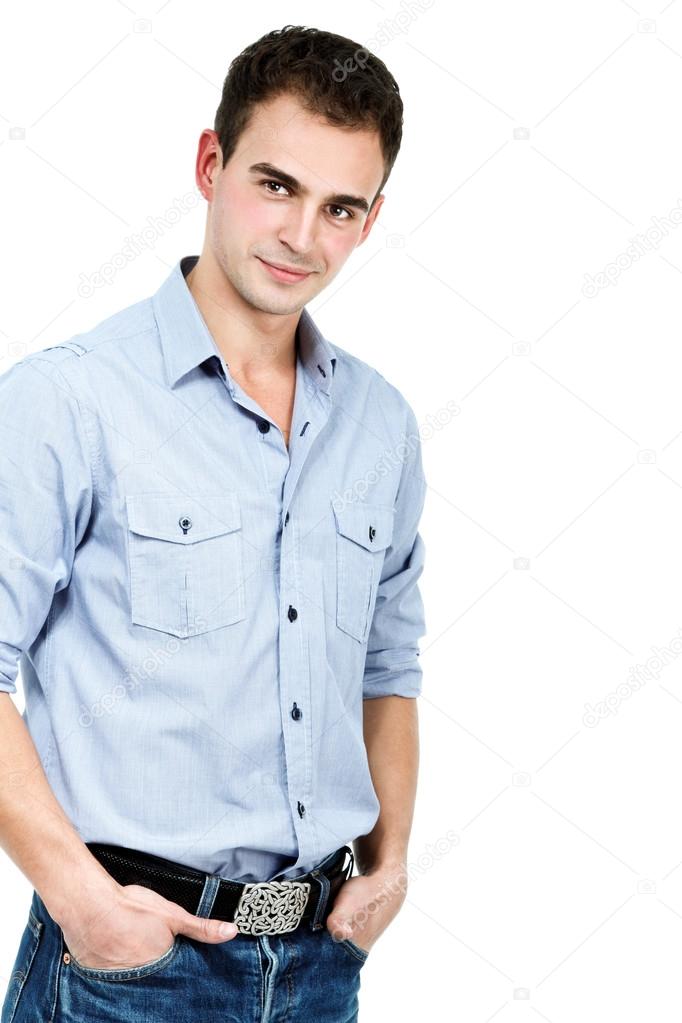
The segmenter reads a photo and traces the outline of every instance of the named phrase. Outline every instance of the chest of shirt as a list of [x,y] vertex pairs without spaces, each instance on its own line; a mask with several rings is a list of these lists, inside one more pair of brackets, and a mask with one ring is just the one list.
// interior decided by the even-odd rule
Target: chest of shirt
[[276,425],[263,432],[263,418],[231,397],[219,377],[203,377],[177,395],[133,379],[124,391],[99,391],[90,429],[97,432],[99,498],[89,540],[99,546],[128,601],[130,624],[184,637],[247,621],[264,582],[284,577],[287,585],[306,588],[306,579],[320,579],[341,631],[357,643],[366,639],[371,605],[393,529],[395,497],[401,470],[400,456],[387,442],[380,419],[346,405],[340,407],[313,391],[297,404],[288,449]]

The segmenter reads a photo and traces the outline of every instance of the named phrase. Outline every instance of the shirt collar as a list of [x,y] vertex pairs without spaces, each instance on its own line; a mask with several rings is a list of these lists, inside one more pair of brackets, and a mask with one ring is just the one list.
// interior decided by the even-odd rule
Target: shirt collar
[[[188,287],[185,278],[199,259],[197,255],[182,257],[152,298],[153,309],[161,341],[168,383],[172,387],[191,370],[212,357],[216,357],[227,373],[229,386],[233,386],[227,366],[212,336]],[[337,356],[337,352],[323,336],[305,307],[301,311],[297,328],[298,356],[313,385],[326,394],[330,394]]]

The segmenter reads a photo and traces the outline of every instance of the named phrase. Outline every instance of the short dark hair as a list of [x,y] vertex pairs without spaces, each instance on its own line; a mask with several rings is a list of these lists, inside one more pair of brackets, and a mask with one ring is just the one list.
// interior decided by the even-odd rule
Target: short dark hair
[[383,62],[359,44],[343,36],[308,27],[288,25],[266,34],[243,50],[231,63],[223,85],[221,100],[216,112],[214,126],[222,150],[223,168],[232,155],[256,105],[286,93],[294,95],[308,112],[320,115],[332,125],[373,130],[379,132],[385,172],[372,206],[387,181],[399,151],[402,136],[403,106],[397,83]]

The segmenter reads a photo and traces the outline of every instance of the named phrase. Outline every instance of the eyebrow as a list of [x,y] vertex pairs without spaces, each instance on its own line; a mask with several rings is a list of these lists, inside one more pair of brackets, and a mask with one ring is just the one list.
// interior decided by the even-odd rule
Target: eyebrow
[[[295,177],[267,162],[261,162],[250,166],[249,173],[263,174],[280,181],[293,191],[305,195],[309,191]],[[349,206],[356,208],[365,213],[369,213],[369,204],[363,197],[346,194],[335,194],[326,197],[326,204]]]

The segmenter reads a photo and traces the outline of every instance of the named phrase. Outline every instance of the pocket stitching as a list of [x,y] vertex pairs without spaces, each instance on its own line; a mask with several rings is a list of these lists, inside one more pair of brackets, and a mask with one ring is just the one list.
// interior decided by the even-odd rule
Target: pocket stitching
[[348,952],[357,958],[359,958],[361,962],[365,962],[369,954],[369,951],[361,948],[350,939],[343,939],[340,943],[346,948]]
[[28,959],[25,966],[20,963],[17,971],[13,971],[10,983],[17,977],[17,973],[21,973],[21,979],[14,999],[14,1003],[8,1018],[8,1023],[12,1023],[15,1017],[19,1003],[27,981],[39,946],[43,924],[33,913],[29,908],[28,926],[33,936],[30,947],[28,951]]
[[[394,510],[385,506],[360,504],[353,511],[362,511],[363,515],[348,516],[344,522],[344,511],[333,507],[334,517],[336,552],[337,590],[336,623],[342,631],[362,644],[367,640],[370,624],[370,610],[373,593],[378,584],[386,550],[392,541],[394,522]],[[364,533],[365,525],[369,530],[372,518],[383,524],[381,542],[382,546],[375,549]],[[353,612],[353,607],[361,607],[361,612]],[[354,589],[356,598],[350,596]]]
[[[337,537],[337,574],[338,578],[337,599],[337,625],[345,632],[360,642],[364,641],[368,625],[374,566],[370,559],[375,556],[361,547],[362,554],[356,550],[359,546],[352,540],[339,533]],[[353,606],[359,604],[364,610],[360,613],[353,614]],[[355,559],[356,569],[352,571],[349,564],[350,559]],[[357,600],[351,599],[350,592],[355,589]]]
[[[197,513],[207,512],[214,525],[207,524],[199,533],[189,531],[185,534],[176,533],[175,522],[171,530],[168,522],[167,501],[177,499],[178,494],[163,492],[150,492],[126,495],[125,500],[127,521],[129,530],[137,535],[187,546],[238,531],[242,528],[240,503],[236,491],[205,491],[196,498],[188,498],[185,504],[190,504],[197,509]],[[220,507],[218,512],[211,511],[210,506],[214,501]]]
[[[177,536],[172,536],[158,517],[162,497],[177,498],[174,494],[152,493],[127,495],[125,499],[127,514],[126,531],[130,608],[130,623],[184,639],[229,626],[245,620],[245,584],[241,508],[236,491],[213,491],[198,495],[209,509],[224,502],[225,507],[208,514],[217,520],[223,515],[226,521],[221,527],[206,526],[198,539],[186,543]],[[234,567],[234,579],[228,580],[229,591],[225,597],[221,590],[203,597],[190,588],[196,577],[201,588],[202,566],[194,563],[201,557]],[[161,570],[167,564],[167,576],[179,593],[177,606],[170,610],[170,594],[163,598],[163,592],[171,588],[162,572],[150,579],[144,565],[156,557],[161,559]],[[206,617],[212,616],[224,604],[225,608],[217,621],[204,628],[189,625],[198,603],[200,619],[202,599]],[[145,601],[145,586],[157,585],[162,593],[162,601],[156,600],[151,592]],[[149,508],[155,510],[145,521],[144,498],[150,498]],[[220,556],[220,547],[206,548],[200,546],[211,541],[223,547],[224,553]],[[157,544],[167,544],[174,549],[164,554]],[[189,590],[181,584],[191,579]],[[150,613],[159,604],[155,617]],[[133,511],[137,499],[137,511]]]
[[328,928],[325,927],[326,932],[333,945],[341,947],[354,959],[364,963],[369,955],[369,951],[361,948],[350,939],[335,940]]
[[117,982],[140,979],[166,968],[175,958],[180,949],[182,935],[176,933],[172,946],[160,957],[150,962],[139,966],[120,969],[114,968],[91,968],[80,964],[74,955],[70,952],[70,964],[76,973],[86,979],[90,979]]
[[[345,509],[338,509],[332,505],[334,513],[336,532],[370,553],[378,553],[388,548],[391,544],[395,518],[395,512],[392,507],[362,503]],[[370,539],[369,530],[376,522],[380,527],[378,538]],[[346,515],[347,510],[350,514]]]

